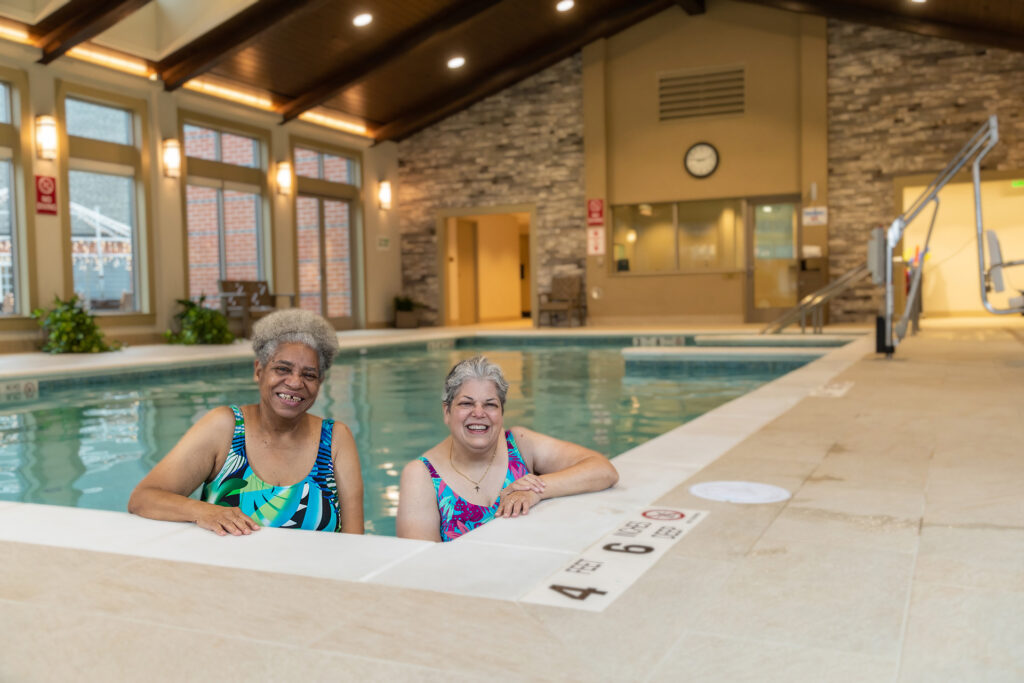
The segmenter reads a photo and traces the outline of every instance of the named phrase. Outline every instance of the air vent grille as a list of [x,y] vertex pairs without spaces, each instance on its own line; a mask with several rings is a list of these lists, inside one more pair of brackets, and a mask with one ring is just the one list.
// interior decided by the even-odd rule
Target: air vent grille
[[745,68],[741,67],[719,67],[694,71],[663,73],[658,75],[659,121],[665,121],[703,116],[742,114],[745,109]]

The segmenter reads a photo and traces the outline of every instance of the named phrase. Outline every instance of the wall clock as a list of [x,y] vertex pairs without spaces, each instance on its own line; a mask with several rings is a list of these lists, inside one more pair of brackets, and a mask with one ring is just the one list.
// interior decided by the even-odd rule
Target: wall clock
[[705,142],[697,142],[690,147],[686,152],[684,158],[684,166],[687,172],[696,178],[705,178],[714,173],[717,168],[719,161],[719,156],[718,151],[712,144]]

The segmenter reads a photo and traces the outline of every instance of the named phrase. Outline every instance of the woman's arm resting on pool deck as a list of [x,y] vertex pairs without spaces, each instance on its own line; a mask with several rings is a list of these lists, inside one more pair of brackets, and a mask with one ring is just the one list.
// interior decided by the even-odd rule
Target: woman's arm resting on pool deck
[[[541,500],[556,497],[603,490],[612,486],[618,481],[618,473],[606,457],[595,451],[577,444],[561,440],[521,427],[514,427],[512,431],[520,451],[536,475],[527,475],[514,482],[502,492],[502,500],[496,512],[496,517],[513,517],[527,513],[531,507]],[[532,479],[540,479],[542,486],[538,486]]]
[[431,478],[425,466],[418,458],[406,464],[401,475],[398,513],[396,523],[396,533],[398,537],[440,542],[440,516],[436,495]]
[[336,421],[333,436],[333,452],[334,471],[341,511],[342,533],[364,534],[363,484],[359,459],[355,442],[350,429],[344,424]]
[[194,522],[199,526],[221,535],[238,535],[249,534],[260,528],[256,522],[236,508],[215,505],[189,498],[189,494],[213,475],[219,449],[230,442],[234,426],[234,418],[230,408],[222,407],[210,411],[188,430],[175,446],[133,490],[128,505],[129,512],[148,518],[169,521]]

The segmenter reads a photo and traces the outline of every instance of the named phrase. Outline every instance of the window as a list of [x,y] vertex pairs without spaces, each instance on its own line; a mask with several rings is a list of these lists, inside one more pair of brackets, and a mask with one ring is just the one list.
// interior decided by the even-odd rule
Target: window
[[352,325],[355,282],[354,244],[355,236],[354,206],[359,197],[359,162],[356,154],[346,154],[343,150],[328,151],[301,144],[293,148],[294,167],[296,172],[298,196],[296,202],[298,306],[323,315],[340,327]]
[[188,290],[191,297],[207,296],[204,306],[219,307],[219,281],[224,279],[251,280],[267,280],[264,218],[265,174],[263,170],[265,141],[258,136],[228,130],[225,125],[191,121],[183,124],[183,133],[187,180],[185,189],[187,232]]
[[357,164],[354,159],[344,156],[327,153],[303,147],[296,147],[294,151],[295,157],[295,173],[299,177],[324,180],[332,182],[358,186],[357,171]]
[[15,212],[16,207],[13,156],[18,143],[18,132],[12,122],[11,85],[0,81],[0,315],[13,315],[19,312],[20,297],[19,286],[18,224]]
[[64,121],[69,154],[69,167],[67,179],[70,221],[71,265],[74,291],[88,308],[96,312],[139,312],[145,308],[142,301],[140,219],[143,210],[142,201],[140,140],[135,126],[144,103],[134,107],[115,104],[116,98],[101,102],[99,97],[86,99],[74,91],[64,98]]
[[616,271],[640,273],[702,272],[739,269],[743,264],[743,214],[745,203],[741,200],[705,200],[674,203],[660,203],[617,206],[612,208],[614,265]]
[[219,162],[249,168],[260,168],[260,148],[258,139],[191,124],[184,124],[184,137],[185,155],[193,158]]

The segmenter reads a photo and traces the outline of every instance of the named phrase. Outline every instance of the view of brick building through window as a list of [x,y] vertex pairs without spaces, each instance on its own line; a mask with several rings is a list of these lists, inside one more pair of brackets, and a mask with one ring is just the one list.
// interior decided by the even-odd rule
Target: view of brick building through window
[[297,218],[299,297],[299,306],[331,318],[351,316],[350,206],[347,202],[300,195],[297,200]]
[[[186,188],[189,291],[190,296],[207,295],[206,306],[218,307],[218,281],[222,279],[249,280],[264,279],[260,255],[262,203],[260,193],[190,184]],[[195,125],[185,125],[185,154],[189,157],[221,162],[249,168],[261,167],[259,140]]]

